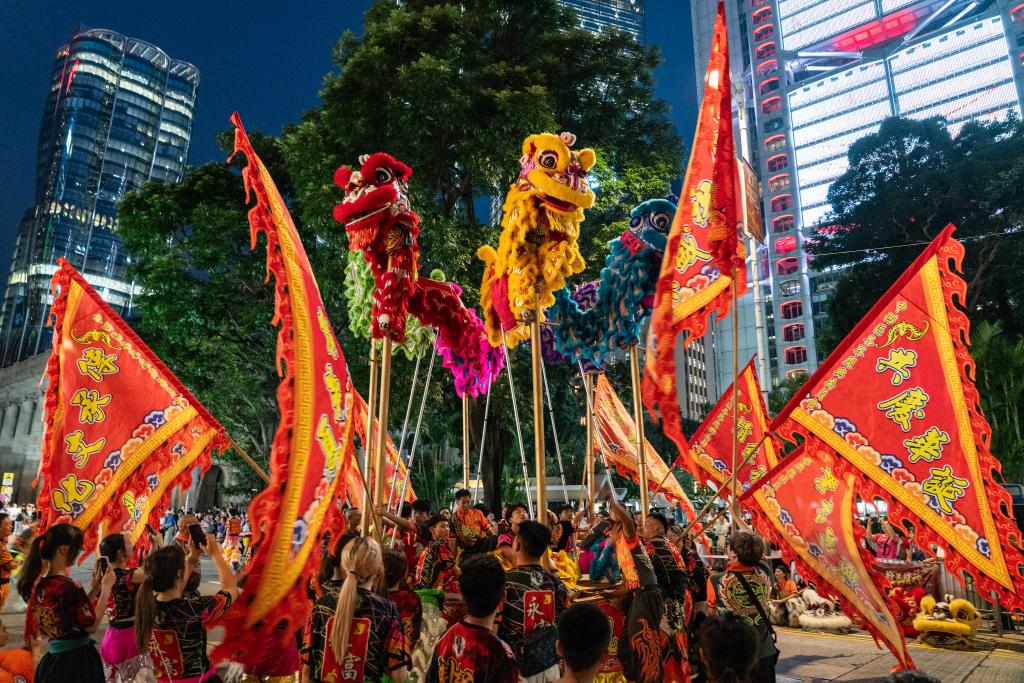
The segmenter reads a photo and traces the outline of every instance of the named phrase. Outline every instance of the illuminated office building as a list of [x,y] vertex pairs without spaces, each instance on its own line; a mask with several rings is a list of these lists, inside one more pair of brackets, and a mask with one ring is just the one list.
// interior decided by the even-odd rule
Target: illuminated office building
[[177,182],[183,177],[187,160],[199,75],[194,65],[172,59],[156,46],[103,29],[79,30],[58,50],[45,102],[38,143],[35,201],[22,218],[0,314],[0,367],[49,349],[51,332],[46,321],[51,300],[49,285],[57,257],[64,257],[89,280],[118,313],[130,314],[135,287],[125,276],[130,259],[116,234],[118,200],[150,180]]
[[[877,131],[885,117],[900,116],[916,119],[942,117],[954,136],[970,120],[1003,120],[1012,112],[1020,113],[1024,92],[1024,3],[997,0],[773,0],[730,1],[731,40],[744,40],[742,83],[751,118],[749,142],[762,183],[773,324],[766,332],[777,342],[780,377],[814,370],[819,362],[815,347],[815,329],[823,323],[827,303],[838,276],[816,271],[802,247],[828,213],[827,188],[847,169],[847,150],[857,139]],[[696,26],[697,16],[715,3],[693,0],[695,29],[710,34],[711,27]]]
[[576,13],[583,28],[595,32],[599,32],[609,27],[621,30],[632,35],[641,44],[645,43],[645,23],[644,0],[559,0],[559,4],[572,8]]

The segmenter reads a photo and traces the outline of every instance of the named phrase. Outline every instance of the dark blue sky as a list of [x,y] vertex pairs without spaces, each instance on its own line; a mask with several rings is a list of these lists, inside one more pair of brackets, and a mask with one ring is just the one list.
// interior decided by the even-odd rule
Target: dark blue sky
[[[33,200],[37,134],[55,52],[77,25],[108,28],[155,44],[173,57],[194,63],[202,73],[189,162],[195,165],[223,157],[213,136],[227,127],[231,111],[239,111],[247,127],[275,134],[318,101],[318,90],[324,75],[331,69],[331,47],[347,27],[361,33],[362,15],[371,0],[312,0],[301,2],[253,0],[243,3],[182,0],[174,4],[115,0],[1,0],[0,7],[0,147],[4,180],[0,187],[0,291],[4,285],[20,216]],[[657,72],[657,94],[671,105],[673,121],[685,141],[691,139],[696,113],[689,3],[684,0],[647,0],[647,42],[660,45],[665,62]]]

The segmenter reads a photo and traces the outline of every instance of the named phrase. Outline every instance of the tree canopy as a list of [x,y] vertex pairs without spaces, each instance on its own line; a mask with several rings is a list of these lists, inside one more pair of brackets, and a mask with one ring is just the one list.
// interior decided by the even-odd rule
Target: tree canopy
[[[325,77],[319,106],[307,112],[278,139],[252,135],[255,146],[288,200],[358,388],[364,395],[367,382],[366,341],[352,338],[341,293],[347,244],[343,227],[332,221],[331,210],[342,194],[331,182],[335,168],[373,151],[386,151],[413,167],[412,202],[421,217],[421,266],[425,273],[436,267],[464,288],[464,302],[474,306],[483,269],[474,254],[480,244],[497,242],[494,210],[518,172],[521,141],[532,132],[569,130],[598,152],[597,206],[588,213],[580,238],[589,268],[575,283],[597,276],[611,239],[626,229],[629,209],[641,200],[666,195],[683,162],[682,145],[667,118],[667,105],[653,97],[653,69],[660,61],[656,48],[644,48],[624,33],[612,31],[597,35],[579,29],[572,15],[553,0],[466,3],[416,0],[400,3],[376,2],[366,14],[363,34],[345,33],[334,48],[336,69]],[[272,292],[263,282],[262,244],[250,253],[241,180],[225,163],[192,168],[179,186],[149,185],[121,205],[121,231],[133,256],[133,272],[145,291],[140,333],[253,455],[265,461],[276,421]],[[425,413],[414,483],[436,495],[458,477],[439,458],[443,445],[460,446],[460,417],[450,380],[437,363]],[[494,509],[506,496],[522,499],[521,467],[514,453],[515,433],[508,383],[504,376],[494,385],[484,452],[488,502]],[[573,367],[547,368],[562,453],[570,482],[579,482],[584,446],[580,419],[585,401]],[[392,381],[391,432],[396,433],[410,391],[413,363],[396,357]],[[525,442],[531,428],[528,353],[523,348],[511,356]],[[484,399],[472,401],[474,461],[483,427]],[[611,368],[610,376],[629,400],[626,368]],[[556,474],[554,444],[548,424],[549,473]]]
[[1003,122],[967,123],[955,138],[940,119],[917,121],[890,117],[877,133],[861,138],[848,149],[849,169],[831,185],[828,195],[832,210],[815,232],[807,248],[818,271],[834,270],[838,278],[827,309],[827,323],[816,334],[821,357],[831,351],[939,232],[951,222],[957,226],[955,237],[965,243],[964,278],[968,285],[967,312],[975,326],[988,322],[974,338],[983,406],[994,429],[993,452],[1003,461],[1006,477],[1024,477],[1024,443],[1020,438],[1021,393],[1007,373],[1017,362],[1024,331],[1024,283],[1018,275],[1024,254],[1024,145],[1024,124],[1016,117]]

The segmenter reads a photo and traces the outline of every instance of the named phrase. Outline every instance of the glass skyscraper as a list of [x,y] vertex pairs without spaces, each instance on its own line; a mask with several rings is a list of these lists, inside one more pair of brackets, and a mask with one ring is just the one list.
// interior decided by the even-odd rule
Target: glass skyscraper
[[57,257],[64,257],[87,277],[110,305],[121,314],[130,313],[135,286],[125,278],[129,259],[116,235],[118,200],[150,180],[179,182],[185,171],[200,73],[193,64],[172,59],[156,46],[104,29],[78,30],[57,52],[45,103],[38,144],[35,201],[22,218],[0,314],[0,367],[48,349],[50,330],[45,326],[50,302],[49,283]]
[[[821,326],[837,274],[817,272],[802,247],[831,209],[826,198],[829,186],[848,168],[847,153],[853,142],[876,131],[889,115],[918,119],[940,116],[955,136],[968,120],[1002,120],[1012,112],[1019,114],[1024,100],[1024,4],[1002,0],[728,0],[731,42],[742,45],[742,72],[736,75],[743,88],[742,106],[749,121],[750,158],[761,179],[767,244],[760,265],[770,282],[772,323],[765,332],[779,348],[777,363],[781,377],[813,371],[820,361],[815,348],[815,330]],[[692,0],[696,51],[708,42],[714,10],[714,0]],[[706,49],[696,54],[700,79],[707,56]]]
[[598,32],[607,27],[616,28],[632,35],[641,44],[646,42],[644,0],[559,0],[559,4],[570,7],[575,10],[582,27],[591,31]]

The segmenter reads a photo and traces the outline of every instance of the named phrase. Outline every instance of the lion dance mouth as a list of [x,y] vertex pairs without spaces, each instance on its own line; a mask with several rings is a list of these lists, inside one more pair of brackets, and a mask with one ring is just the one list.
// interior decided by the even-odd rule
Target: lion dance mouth
[[554,292],[564,288],[566,277],[581,272],[585,265],[577,243],[584,210],[593,206],[595,198],[586,177],[597,159],[592,149],[572,150],[576,138],[570,133],[555,134],[543,133],[529,136],[523,143],[519,177],[509,190],[503,209],[502,230],[497,249],[486,245],[476,252],[486,265],[481,288],[481,303],[490,343],[494,346],[506,345],[513,347],[529,336],[529,327],[523,323],[537,317],[536,307],[545,308],[554,304]]
[[371,316],[371,336],[376,339],[387,337],[399,343],[404,339],[407,316],[411,315],[424,326],[437,328],[437,351],[454,377],[457,394],[482,395],[503,368],[503,356],[488,345],[484,324],[472,309],[466,309],[460,298],[461,290],[456,284],[419,277],[419,217],[411,207],[408,191],[412,168],[385,153],[379,152],[360,157],[360,167],[355,170],[343,166],[336,171],[334,181],[346,194],[333,210],[334,218],[345,226],[351,252],[362,252],[373,276],[375,288]]

